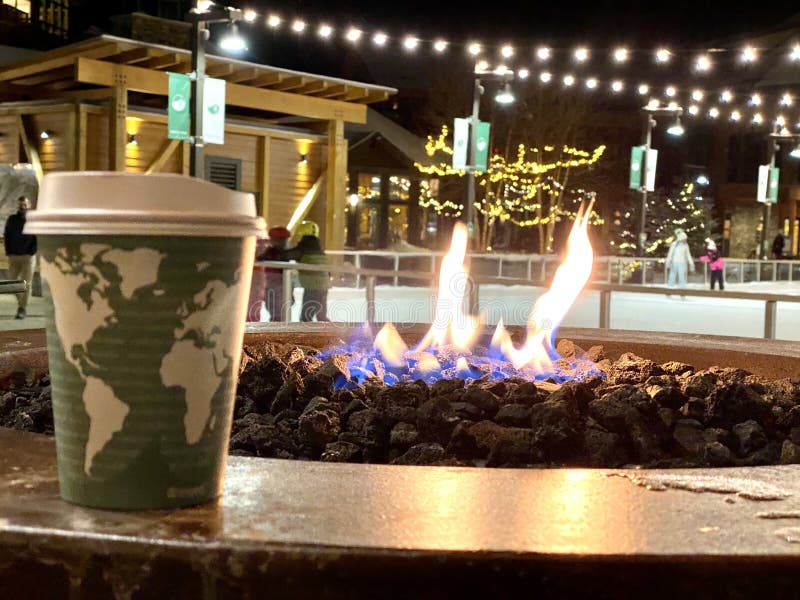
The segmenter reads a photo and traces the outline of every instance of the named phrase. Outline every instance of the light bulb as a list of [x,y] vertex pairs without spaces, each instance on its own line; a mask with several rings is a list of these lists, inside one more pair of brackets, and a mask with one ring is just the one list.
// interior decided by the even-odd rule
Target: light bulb
[[585,62],[589,57],[589,52],[587,48],[583,47],[580,47],[575,50],[574,55],[575,60],[580,63]]
[[272,14],[268,17],[267,22],[268,26],[272,28],[277,28],[281,25],[282,20],[280,16],[276,14]]
[[333,28],[329,25],[323,24],[319,26],[318,32],[319,36],[326,39],[331,37],[333,33]]
[[797,45],[794,45],[790,54],[790,60],[795,61],[796,61],[800,60],[800,44],[795,44]]
[[756,61],[758,56],[757,51],[754,47],[750,46],[746,46],[742,51],[741,56],[741,61],[747,63],[751,63]]
[[724,90],[721,94],[720,98],[721,102],[726,103],[727,103],[731,102],[733,98],[733,93],[729,90]]
[[511,58],[514,54],[514,48],[509,44],[507,44],[501,47],[501,55],[505,58]]
[[624,83],[620,80],[616,80],[612,82],[611,88],[613,92],[617,93],[621,92],[624,88]]
[[628,48],[620,47],[614,50],[614,60],[618,63],[622,63],[627,61],[629,57],[629,53]]
[[489,69],[489,65],[488,61],[484,60],[480,60],[476,65],[476,72],[487,72]]
[[563,81],[564,85],[568,87],[572,86],[575,82],[575,79],[573,75],[567,74],[569,75],[567,75],[563,77]]
[[497,93],[495,97],[495,101],[501,104],[505,105],[513,103],[515,101],[515,97],[509,83],[506,83],[504,87]]
[[526,68],[522,68],[518,70],[517,74],[518,78],[523,80],[528,78],[530,74],[530,70]]
[[741,117],[741,113],[737,110],[733,110],[730,116],[730,119],[735,122],[736,122],[740,121]]
[[354,43],[359,41],[361,38],[363,33],[360,29],[353,27],[347,30],[346,37],[347,41]]
[[762,99],[760,95],[758,94],[753,94],[750,99],[750,104],[754,106],[760,106],[762,103]]
[[441,39],[437,39],[434,43],[433,47],[436,52],[441,53],[445,52],[448,47],[449,43],[445,40]]
[[546,71],[540,74],[540,81],[543,83],[549,83],[552,79],[552,74]]
[[480,54],[482,51],[482,46],[481,44],[476,42],[471,42],[468,47],[468,51],[472,56],[476,56]]
[[696,58],[695,65],[695,69],[700,72],[708,72],[711,68],[712,64],[711,60],[709,56],[704,54]]
[[223,35],[218,44],[219,47],[227,52],[234,53],[234,54],[243,52],[248,48],[243,37],[239,35],[238,28],[234,22],[226,28],[226,33]]
[[719,112],[718,108],[714,107],[713,107],[709,110],[708,114],[710,118],[715,119],[719,116]]
[[701,102],[702,101],[704,97],[704,92],[701,90],[697,89],[693,91],[691,96],[693,100],[697,102]]
[[649,86],[646,84],[640,84],[638,87],[638,93],[641,95],[647,95],[649,92]]
[[761,113],[757,113],[753,116],[752,120],[754,124],[761,124],[763,121],[763,117]]
[[688,109],[688,113],[692,116],[697,116],[699,113],[699,107],[696,105],[690,105]]
[[593,78],[587,79],[586,86],[589,89],[594,89],[597,87],[598,83],[597,79]]
[[780,104],[784,106],[791,106],[793,103],[793,98],[791,94],[787,92],[788,93],[784,93],[780,101]]
[[306,23],[302,20],[298,19],[292,23],[292,30],[297,33],[302,33],[304,32],[306,27]]
[[542,46],[537,49],[536,53],[538,60],[545,61],[551,58],[552,53],[550,48]]
[[665,48],[661,48],[656,51],[655,58],[658,63],[666,63],[670,61],[671,57],[671,52]]
[[258,15],[257,14],[254,10],[245,10],[243,14],[243,19],[247,22],[251,23],[255,21],[256,20]]
[[668,86],[665,90],[665,95],[668,97],[673,97],[676,95],[677,91],[675,87],[673,86]]
[[412,51],[416,50],[419,44],[419,39],[413,36],[407,36],[403,41],[403,47],[408,51]]

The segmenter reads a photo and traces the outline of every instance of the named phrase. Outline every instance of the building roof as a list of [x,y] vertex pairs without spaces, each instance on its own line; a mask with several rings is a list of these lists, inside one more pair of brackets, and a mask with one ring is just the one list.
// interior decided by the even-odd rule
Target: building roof
[[[43,53],[31,60],[0,68],[0,93],[12,97],[15,92],[28,98],[81,97],[81,91],[88,91],[104,83],[86,75],[97,62],[102,63],[104,68],[117,65],[134,68],[128,71],[127,84],[136,92],[136,76],[141,70],[186,73],[191,72],[191,54],[187,50],[107,35],[97,37]],[[393,88],[301,72],[215,55],[206,55],[206,72],[208,76],[223,79],[233,85],[354,104],[368,104],[384,100],[398,91]],[[115,68],[114,74],[121,71]]]
[[352,134],[355,139],[351,147],[353,147],[378,134],[412,162],[428,165],[434,162],[425,150],[425,140],[406,129],[373,109],[369,108],[367,112],[367,122],[362,124],[352,124],[347,127],[348,134]]

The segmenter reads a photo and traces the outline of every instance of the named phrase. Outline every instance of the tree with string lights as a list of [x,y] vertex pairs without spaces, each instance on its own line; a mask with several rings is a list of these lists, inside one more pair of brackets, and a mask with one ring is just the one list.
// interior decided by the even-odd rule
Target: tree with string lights
[[[496,152],[490,157],[487,172],[477,174],[476,218],[477,246],[483,250],[491,250],[495,228],[500,223],[509,223],[521,228],[538,228],[539,254],[552,253],[555,227],[558,222],[574,218],[581,203],[595,198],[594,192],[578,187],[570,187],[570,180],[576,173],[597,163],[605,151],[605,146],[599,146],[590,151],[564,146],[558,148],[551,146],[529,148],[519,143],[514,156],[508,157]],[[441,177],[464,177],[465,171],[451,168],[453,151],[448,126],[443,126],[438,136],[430,136],[426,145],[427,154],[439,162],[433,165],[416,164],[417,169],[424,174]],[[463,201],[434,195],[429,186],[422,186],[420,204],[444,216],[459,217],[463,210]],[[594,211],[592,217],[593,225],[602,223],[600,216]]]

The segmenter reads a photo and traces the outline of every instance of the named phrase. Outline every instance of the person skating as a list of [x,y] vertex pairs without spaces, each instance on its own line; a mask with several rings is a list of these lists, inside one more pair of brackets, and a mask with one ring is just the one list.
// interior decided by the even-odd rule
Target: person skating
[[[275,322],[283,321],[282,309],[284,293],[283,276],[283,269],[268,267],[264,269],[266,284],[264,299],[265,305],[270,317],[270,321]],[[286,227],[274,227],[268,231],[269,243],[266,249],[258,258],[267,261],[290,261],[287,251],[291,233]]]
[[779,232],[776,236],[773,241],[772,248],[772,254],[774,259],[777,260],[782,259],[785,242],[783,234]]
[[25,280],[26,288],[24,292],[16,294],[18,306],[15,319],[24,319],[27,314],[27,305],[30,298],[37,246],[36,236],[24,234],[23,230],[26,222],[26,214],[31,205],[26,197],[22,196],[18,198],[18,211],[7,219],[4,231],[4,245],[9,265],[9,278],[13,280]]
[[678,287],[685,288],[687,285],[687,270],[693,274],[695,270],[694,262],[692,258],[688,243],[688,237],[683,229],[677,228],[675,232],[676,239],[670,246],[666,260],[665,266],[668,271],[668,285],[673,288],[677,282]]
[[724,261],[713,240],[707,239],[707,254],[699,258],[701,261],[709,264],[711,275],[710,289],[713,290],[718,282],[720,291],[724,290]]

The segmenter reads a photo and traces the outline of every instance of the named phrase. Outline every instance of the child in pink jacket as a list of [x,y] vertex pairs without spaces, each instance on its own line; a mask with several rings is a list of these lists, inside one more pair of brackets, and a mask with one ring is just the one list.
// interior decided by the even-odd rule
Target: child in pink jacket
[[724,291],[724,261],[716,246],[715,242],[711,239],[707,239],[707,255],[700,257],[701,262],[709,263],[711,274],[711,289],[715,290],[715,283],[719,282],[719,289]]

